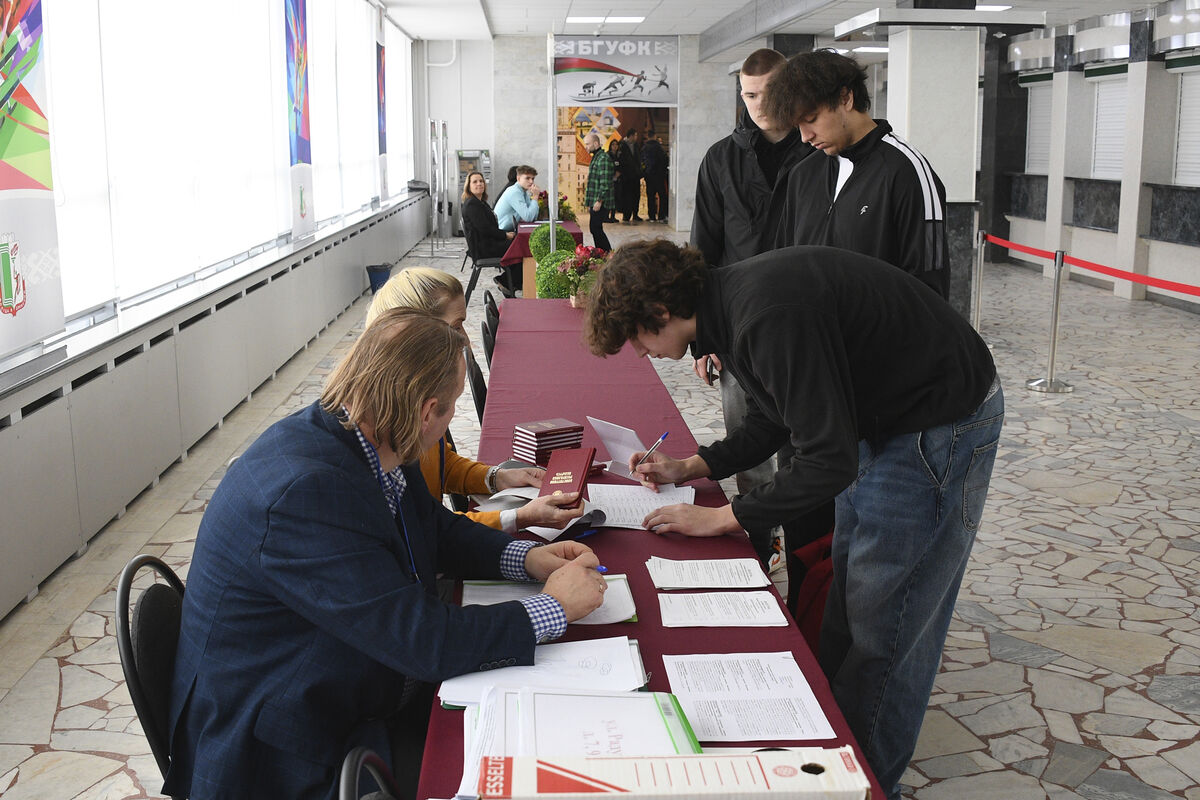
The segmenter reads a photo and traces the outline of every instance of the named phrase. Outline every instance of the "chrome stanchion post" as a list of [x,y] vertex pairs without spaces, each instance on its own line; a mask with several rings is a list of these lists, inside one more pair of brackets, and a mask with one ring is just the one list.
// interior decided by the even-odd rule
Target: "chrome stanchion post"
[[981,300],[982,294],[981,289],[984,258],[984,250],[987,238],[987,232],[980,230],[977,236],[977,248],[973,279],[972,327],[978,332],[980,327],[981,315]]
[[1072,392],[1074,387],[1063,381],[1056,380],[1054,375],[1062,281],[1064,270],[1064,251],[1058,249],[1055,253],[1050,331],[1049,354],[1048,359],[1047,374],[1045,378],[1031,379],[1026,381],[1026,386],[1029,390],[1045,393],[1065,393]]

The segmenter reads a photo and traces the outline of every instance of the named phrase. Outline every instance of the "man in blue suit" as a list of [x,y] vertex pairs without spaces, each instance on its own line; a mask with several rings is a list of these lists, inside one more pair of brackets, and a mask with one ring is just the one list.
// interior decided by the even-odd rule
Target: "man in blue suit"
[[[590,548],[572,541],[537,547],[451,513],[430,497],[415,458],[444,434],[464,384],[466,337],[436,318],[408,310],[393,310],[377,318],[330,377],[319,402],[273,425],[231,467],[209,504],[199,531],[189,573],[170,701],[171,765],[163,792],[194,798],[334,798],[340,762],[351,748],[366,744],[386,759],[391,751],[387,720],[403,712],[417,682],[436,682],[465,672],[532,663],[535,644],[562,635],[567,624],[599,606],[605,586]],[[439,601],[435,586],[438,570],[479,577],[546,581],[544,592],[524,601],[462,608]],[[423,729],[425,718],[410,711],[410,723]]]

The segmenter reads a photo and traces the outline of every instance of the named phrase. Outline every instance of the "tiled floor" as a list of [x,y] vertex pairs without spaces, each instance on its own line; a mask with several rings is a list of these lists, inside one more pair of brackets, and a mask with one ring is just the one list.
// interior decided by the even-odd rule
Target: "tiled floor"
[[[985,277],[983,335],[992,345],[1007,394],[1008,416],[988,504],[913,765],[904,778],[913,800],[952,798],[1132,800],[1181,797],[1200,800],[1200,572],[1200,317],[1149,303],[1128,303],[1077,282],[1065,287],[1058,376],[1076,385],[1073,394],[1049,396],[1026,392],[1022,382],[1044,370],[1049,284],[1032,271],[991,265]],[[122,565],[137,552],[159,553],[185,576],[197,524],[227,461],[275,419],[314,400],[324,376],[359,330],[367,301],[361,300],[168,472],[90,543],[88,552],[57,570],[33,600],[0,622],[0,790],[4,798],[105,799],[152,797],[162,784],[123,685],[113,634],[113,583]],[[723,432],[716,391],[699,384],[686,363],[662,362],[657,366],[697,439],[703,442]],[[462,449],[474,453],[479,434],[470,398],[464,393],[452,429]],[[459,270],[461,239],[432,257],[426,242],[402,262]],[[669,233],[663,225],[607,226],[612,240]],[[468,330],[478,331],[482,292],[472,300]]]

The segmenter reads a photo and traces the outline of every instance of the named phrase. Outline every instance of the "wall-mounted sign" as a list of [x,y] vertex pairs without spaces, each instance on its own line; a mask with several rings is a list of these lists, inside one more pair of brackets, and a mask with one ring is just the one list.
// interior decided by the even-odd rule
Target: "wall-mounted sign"
[[554,41],[557,106],[676,106],[678,101],[679,47],[677,36],[612,36],[556,37]]

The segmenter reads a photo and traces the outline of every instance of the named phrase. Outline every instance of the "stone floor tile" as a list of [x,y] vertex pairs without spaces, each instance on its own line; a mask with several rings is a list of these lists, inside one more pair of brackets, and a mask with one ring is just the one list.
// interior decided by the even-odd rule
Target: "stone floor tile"
[[1125,759],[1152,755],[1170,746],[1172,742],[1149,738],[1144,738],[1110,735],[1099,735],[1098,740],[1102,748],[1120,759]]
[[990,771],[1003,769],[1004,765],[981,751],[970,751],[942,756],[922,761],[914,761],[914,767],[923,774],[932,779],[942,779],[960,776],[971,775]]
[[1034,701],[1040,708],[1058,710],[1070,713],[1082,713],[1096,710],[1102,707],[1104,696],[1104,688],[1088,681],[1046,670],[1030,668],[1026,673],[1034,693]]
[[1190,776],[1193,780],[1200,784],[1200,743],[1193,743],[1175,750],[1163,751],[1160,755],[1173,766]]
[[1154,787],[1174,792],[1196,785],[1193,780],[1172,766],[1160,756],[1146,756],[1128,759],[1124,762],[1141,780]]
[[122,767],[122,763],[112,758],[83,753],[49,751],[35,755],[20,766],[16,783],[4,794],[5,800],[46,800],[50,798],[72,798]]
[[1013,771],[987,773],[966,777],[958,777],[934,783],[917,791],[915,797],[919,800],[962,800],[967,797],[973,800],[1045,800],[1047,794],[1036,778]]
[[1188,714],[1200,714],[1200,676],[1191,675],[1187,676],[1154,676],[1146,693],[1151,699],[1172,710]]
[[926,712],[913,757],[914,761],[983,748],[985,744],[946,712],[941,710],[931,709]]
[[42,745],[50,742],[51,726],[58,706],[59,690],[59,669],[55,660],[42,658],[38,661],[0,702],[0,743]]
[[1103,713],[1088,713],[1081,722],[1081,726],[1085,731],[1095,734],[1126,735],[1135,734],[1147,727],[1149,720],[1145,718]]
[[1127,773],[1108,769],[1100,769],[1077,787],[1077,791],[1089,800],[1176,800],[1175,796],[1168,792],[1153,788]]
[[998,761],[1008,764],[1048,755],[1049,751],[1046,747],[1020,735],[1013,734],[994,738],[988,742],[988,752]]
[[1170,648],[1170,642],[1164,642],[1161,638],[1138,633],[1093,627],[1056,625],[1043,631],[1031,632],[1017,632],[1012,634],[1018,638],[1058,650],[1087,664],[1092,664],[1126,675],[1135,674],[1154,664],[1163,662]]
[[1103,764],[1108,757],[1108,753],[1093,748],[1060,741],[1056,741],[1052,749],[1049,763],[1041,778],[1045,781],[1075,788]]
[[1174,723],[1187,723],[1186,719],[1166,708],[1125,688],[1119,688],[1106,697],[1104,709],[1107,713],[1161,720]]
[[1169,739],[1183,741],[1194,739],[1200,732],[1200,726],[1194,725],[1182,725],[1156,720],[1148,725],[1148,729],[1151,734],[1161,739]]
[[1044,721],[1039,712],[1032,707],[1032,698],[1028,695],[1023,694],[1011,699],[988,706],[977,713],[962,718],[959,720],[978,736],[987,736],[1033,726],[1042,725]]

